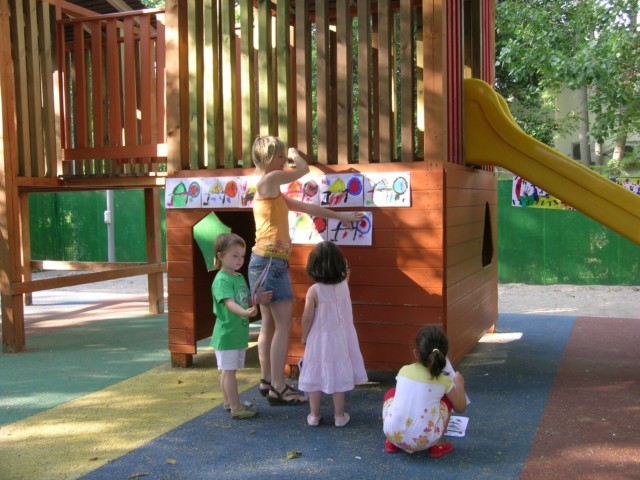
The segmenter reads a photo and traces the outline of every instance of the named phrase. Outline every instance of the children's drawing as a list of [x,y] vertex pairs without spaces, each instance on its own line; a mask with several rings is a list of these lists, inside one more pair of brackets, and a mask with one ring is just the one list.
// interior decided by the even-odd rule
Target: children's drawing
[[203,207],[216,208],[225,208],[238,207],[240,203],[238,180],[236,177],[210,177],[202,179],[203,196],[202,203]]
[[201,189],[199,179],[186,179],[167,179],[165,185],[165,204],[167,208],[201,208]]
[[355,207],[364,205],[363,190],[363,178],[361,174],[331,174],[324,177],[320,187],[320,202],[322,206],[335,207],[345,206]]
[[318,217],[312,217],[305,213],[290,211],[289,216],[290,234],[291,242],[297,244],[316,244],[322,241],[326,240],[327,230],[327,223],[326,219]]
[[521,207],[558,209],[565,210],[573,210],[573,208],[559,199],[555,197],[519,176],[514,175],[512,187],[512,206]]
[[368,173],[363,175],[364,181],[364,206],[390,207],[410,207],[410,172],[390,172],[388,173]]
[[238,179],[239,195],[239,207],[244,208],[252,208],[253,200],[255,195],[256,189],[256,185],[259,178],[258,176],[248,176],[246,177],[241,177]]
[[340,245],[372,245],[372,212],[365,212],[366,216],[353,223],[353,228],[351,229],[346,225],[336,219],[329,219],[327,228],[328,232],[327,240]]
[[281,187],[281,191],[288,197],[307,203],[320,204],[320,188],[319,186],[322,181],[320,177],[313,175],[306,175],[301,178],[291,183]]

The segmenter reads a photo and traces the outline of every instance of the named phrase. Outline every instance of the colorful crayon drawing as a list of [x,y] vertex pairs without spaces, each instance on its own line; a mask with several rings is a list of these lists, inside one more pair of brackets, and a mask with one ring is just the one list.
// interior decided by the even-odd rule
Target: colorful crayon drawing
[[255,195],[256,189],[256,185],[259,178],[258,176],[251,176],[247,177],[240,177],[238,181],[239,203],[240,208],[252,208],[253,200]]
[[543,208],[563,210],[573,210],[573,207],[567,204],[519,176],[514,175],[512,187],[512,206],[518,207],[537,208]]
[[225,208],[238,207],[240,202],[240,198],[238,194],[238,179],[235,177],[211,177],[202,179],[203,189],[203,206],[214,208]]
[[290,234],[291,242],[297,244],[316,244],[326,239],[327,231],[327,223],[326,219],[318,217],[312,217],[304,213],[290,211],[289,216]]
[[391,172],[389,173],[368,173],[363,175],[364,179],[364,206],[389,207],[409,207],[411,195],[410,182],[410,172]]
[[328,230],[328,240],[339,245],[372,245],[372,212],[365,212],[366,216],[353,224],[352,230],[346,225],[336,219],[329,219],[327,228]]
[[363,178],[361,174],[334,174],[325,176],[320,186],[320,204],[324,206],[333,207],[356,207],[364,205],[363,190]]
[[288,197],[307,203],[320,204],[320,189],[319,185],[322,181],[322,179],[314,175],[306,175],[301,178],[287,185],[283,185],[281,191]]
[[198,179],[167,179],[165,186],[165,203],[168,208],[201,208],[201,188]]

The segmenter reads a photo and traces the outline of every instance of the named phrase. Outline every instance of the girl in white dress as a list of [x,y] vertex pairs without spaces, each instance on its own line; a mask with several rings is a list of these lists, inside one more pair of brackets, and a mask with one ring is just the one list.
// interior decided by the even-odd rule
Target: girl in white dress
[[385,448],[387,452],[394,453],[401,449],[410,453],[427,450],[430,457],[438,458],[449,453],[453,450],[452,444],[443,442],[443,438],[452,410],[460,413],[465,410],[467,403],[463,376],[458,372],[454,372],[451,367],[447,368],[448,339],[438,326],[430,325],[422,328],[417,334],[415,349],[416,363],[402,367],[398,373],[396,387],[388,391],[384,396],[383,417],[383,430],[386,437]]
[[353,321],[352,307],[348,284],[349,271],[346,260],[338,247],[333,243],[326,241],[317,244],[309,255],[306,271],[307,275],[315,282],[307,292],[304,311],[302,317],[302,342],[305,346],[304,359],[301,366],[298,388],[302,391],[308,393],[310,410],[307,421],[310,426],[318,426],[321,418],[321,401],[323,394],[332,394],[335,427],[343,427],[351,419],[344,410],[345,402],[345,392],[353,390],[356,384],[364,383],[368,380]]

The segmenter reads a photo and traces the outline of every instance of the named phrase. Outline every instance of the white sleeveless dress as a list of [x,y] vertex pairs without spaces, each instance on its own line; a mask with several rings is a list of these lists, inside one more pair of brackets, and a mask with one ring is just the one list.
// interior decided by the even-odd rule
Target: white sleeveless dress
[[326,394],[350,391],[358,384],[364,383],[368,380],[353,321],[353,315],[349,289],[347,280],[339,284],[331,285],[316,283],[309,288],[315,288],[318,298],[313,323],[308,336],[298,384],[298,388],[304,392],[322,391]]

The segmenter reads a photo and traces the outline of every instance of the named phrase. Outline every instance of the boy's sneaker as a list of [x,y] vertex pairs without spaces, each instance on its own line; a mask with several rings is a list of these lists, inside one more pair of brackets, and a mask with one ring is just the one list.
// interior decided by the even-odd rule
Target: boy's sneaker
[[345,412],[342,417],[334,417],[335,419],[335,426],[338,427],[343,427],[349,422],[350,418],[349,414]]
[[310,413],[307,417],[307,421],[308,425],[314,427],[319,426],[321,418],[320,416],[314,416],[311,414]]
[[240,419],[249,418],[255,416],[257,413],[257,411],[243,407],[243,409],[241,410],[231,410],[231,418],[236,419]]

